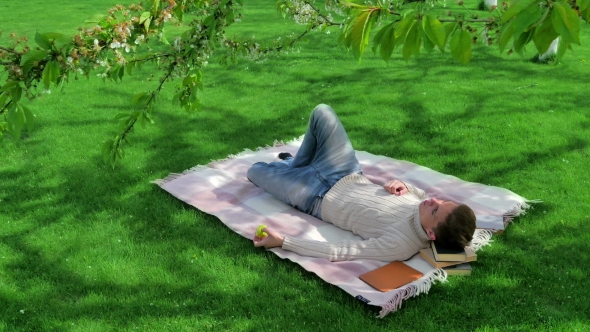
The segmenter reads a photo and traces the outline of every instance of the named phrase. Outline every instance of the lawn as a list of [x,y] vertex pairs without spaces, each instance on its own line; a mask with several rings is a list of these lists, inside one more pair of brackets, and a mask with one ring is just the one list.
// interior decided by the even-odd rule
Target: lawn
[[[125,159],[113,170],[102,161],[99,144],[116,132],[115,114],[127,109],[135,93],[155,87],[154,81],[146,81],[150,66],[117,84],[104,83],[96,77],[73,83],[28,103],[37,116],[37,128],[17,142],[6,136],[0,155],[0,331],[377,331],[502,331],[513,330],[590,331],[590,286],[586,277],[590,267],[587,245],[590,240],[590,145],[590,111],[588,100],[590,69],[590,28],[583,23],[581,43],[558,66],[531,64],[532,48],[526,57],[500,55],[497,49],[477,45],[472,62],[464,67],[446,55],[424,54],[405,63],[397,50],[388,65],[369,52],[360,64],[337,44],[339,30],[312,33],[298,51],[259,61],[243,60],[229,67],[218,66],[214,58],[204,72],[203,110],[189,115],[170,102],[175,84],[167,86],[154,113],[155,124],[134,133]],[[216,219],[177,200],[149,181],[245,150],[303,135],[309,113],[320,102],[335,107],[356,149],[411,161],[466,180],[507,188],[527,198],[542,200],[480,252],[471,277],[455,277],[432,287],[429,294],[406,300],[401,310],[379,320],[377,311],[292,263],[253,246],[251,241],[235,234]],[[72,1],[30,1],[0,3],[2,38],[11,31],[31,36],[35,31],[72,33],[83,20],[117,3],[112,0]],[[243,21],[231,29],[232,34],[269,40],[302,28],[278,16],[271,1],[245,0]]]

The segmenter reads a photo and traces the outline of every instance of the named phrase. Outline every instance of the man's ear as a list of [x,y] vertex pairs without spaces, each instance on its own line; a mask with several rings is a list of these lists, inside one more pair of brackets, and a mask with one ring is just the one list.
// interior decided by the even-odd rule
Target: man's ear
[[433,230],[431,229],[429,229],[425,232],[427,232],[427,236],[433,241],[437,240],[436,239],[436,236]]

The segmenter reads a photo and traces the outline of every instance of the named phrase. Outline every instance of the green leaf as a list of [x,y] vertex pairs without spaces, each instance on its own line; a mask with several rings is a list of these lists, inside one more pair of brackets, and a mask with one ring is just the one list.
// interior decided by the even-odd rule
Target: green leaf
[[149,33],[149,30],[152,19],[150,18],[149,18],[145,20],[143,24],[145,29],[146,34]]
[[422,31],[423,37],[422,35],[424,48],[427,53],[431,53],[434,49],[435,45],[432,41],[428,36],[425,31]]
[[160,40],[163,44],[167,45],[171,45],[170,44],[166,37],[166,34],[163,28],[161,31],[161,35]]
[[60,67],[59,63],[56,61],[50,61],[51,65],[52,74],[51,79],[52,77],[52,82],[56,84],[56,86],[59,82],[59,79],[61,74]]
[[26,121],[26,117],[19,104],[12,104],[15,106],[10,107],[6,115],[7,125],[7,129],[12,135],[15,139],[20,139],[22,129]]
[[203,20],[203,24],[204,26],[208,26],[212,25],[215,20],[215,16],[213,15],[211,15],[207,17]]
[[136,94],[133,99],[132,103],[135,104],[142,104],[144,100],[148,97],[148,93],[146,92],[141,92],[137,94]]
[[590,6],[590,0],[577,0],[576,3],[579,8],[580,12],[582,12]]
[[126,71],[128,76],[131,76],[133,72],[134,64],[134,62],[128,62],[125,67],[126,67]]
[[444,25],[445,31],[445,46],[448,39],[449,40],[450,35],[451,36],[458,26],[458,23],[454,22],[452,22]]
[[67,52],[63,52],[69,50],[69,48],[73,46],[72,44],[72,40],[70,40],[68,36],[62,35],[53,40],[55,49],[60,50],[61,50],[63,55],[66,56]]
[[101,14],[96,14],[85,20],[85,23],[99,23],[104,19],[108,16],[107,15]]
[[0,92],[0,109],[3,109],[6,103],[7,98],[8,100],[8,96],[9,94],[4,92]]
[[209,40],[213,40],[214,35],[215,36],[217,25],[218,24],[217,20],[214,20],[208,28],[208,38]]
[[151,13],[149,11],[145,11],[147,12],[144,12],[140,15],[139,24],[144,24],[144,22],[150,18],[151,18]]
[[52,69],[50,67],[51,60],[45,66],[44,70],[43,70],[41,79],[46,90],[49,89],[51,82]]
[[121,66],[119,70],[118,75],[119,80],[121,80],[121,82],[124,75],[125,71],[125,66]]
[[113,140],[105,140],[107,141],[103,141],[101,145],[101,150],[104,161],[107,163],[111,148],[113,145]]
[[195,81],[195,76],[194,74],[192,75],[187,75],[183,80],[182,84],[183,86],[187,86],[192,85]]
[[405,60],[408,61],[413,54],[419,54],[420,46],[420,36],[421,38],[420,26],[417,20],[414,20],[414,24],[410,28],[406,37],[404,44],[402,53]]
[[130,114],[128,113],[118,113],[115,117],[115,119],[122,119],[130,117]]
[[43,34],[46,38],[50,40],[55,40],[64,37],[64,34],[52,32],[48,32],[50,33],[45,33]]
[[7,92],[13,89],[18,85],[19,85],[19,82],[17,81],[8,81],[0,90],[0,92]]
[[232,9],[227,13],[226,18],[226,23],[228,26],[234,23],[235,19],[235,15]]
[[579,18],[575,11],[568,5],[564,5],[558,2],[553,3],[553,10],[551,14],[551,19],[555,30],[559,33],[563,40],[569,43],[580,44],[579,40],[580,26]]
[[152,118],[151,117],[150,113],[146,112],[144,112],[144,116],[146,120],[147,120],[149,124],[154,124],[154,122]]
[[407,35],[409,31],[412,26],[416,21],[415,15],[407,15],[400,21],[395,25],[394,30],[394,42],[395,46],[397,46],[403,43],[406,39]]
[[22,89],[19,83],[18,85],[14,86],[14,87],[11,91],[11,99],[13,103],[17,103],[21,98],[22,94]]
[[457,30],[453,35],[450,41],[450,45],[451,53],[457,60],[463,64],[467,64],[470,60],[472,55],[472,41],[471,36],[468,31],[462,30]]
[[510,39],[514,36],[513,21],[502,27],[500,34],[499,40],[499,44],[500,52],[503,52],[508,43]]
[[521,33],[518,37],[514,42],[514,50],[521,55],[523,55],[524,47],[525,46],[530,42],[533,36],[534,31],[532,30],[525,32]]
[[137,120],[142,129],[145,129],[147,123],[145,116],[145,112],[140,112],[138,115]]
[[553,41],[559,36],[553,27],[551,19],[546,19],[541,25],[537,27],[535,32],[533,36],[533,41],[537,49],[538,53],[542,55],[542,54],[546,53],[550,46]]
[[570,43],[562,39],[560,39],[558,43],[557,53],[556,56],[558,61],[561,60],[568,48],[570,48]]
[[377,49],[381,43],[386,30],[387,30],[393,26],[393,22],[391,23],[386,25],[377,32],[373,39],[373,45],[372,50],[375,55]]
[[503,13],[502,18],[500,22],[501,25],[505,23],[525,9],[534,3],[538,3],[540,1],[538,0],[518,0],[510,7],[509,7],[507,11]]
[[528,30],[529,26],[539,21],[542,16],[544,11],[537,2],[535,2],[529,6],[522,11],[517,15],[513,21],[513,29],[515,35],[519,35],[523,32]]
[[372,11],[364,11],[359,17],[353,27],[351,33],[352,50],[355,57],[360,60],[361,56],[364,52],[368,44],[368,40],[372,24]]
[[[351,18],[344,28],[344,32],[341,34],[340,41],[343,42],[347,50],[351,48],[352,42],[351,33],[353,29],[355,21],[355,20]],[[351,14],[353,18],[357,16],[361,13],[356,11]],[[287,41],[287,39],[284,40]]]
[[38,45],[42,48],[46,50],[50,50],[51,48],[51,44],[48,37],[42,34],[40,34],[37,32],[35,36],[35,40]]
[[381,39],[380,46],[380,54],[383,60],[387,62],[390,58],[393,51],[395,47],[394,38],[395,40],[394,33],[395,29],[394,28],[394,22],[384,27],[388,29],[386,29]]
[[422,26],[426,35],[430,40],[435,45],[444,53],[444,49],[446,37],[446,33],[445,28],[442,24],[437,18],[430,14],[423,16],[422,22]]
[[27,127],[28,132],[30,133],[34,128],[35,120],[35,116],[31,111],[30,109],[23,105],[21,105],[19,104],[25,116]]

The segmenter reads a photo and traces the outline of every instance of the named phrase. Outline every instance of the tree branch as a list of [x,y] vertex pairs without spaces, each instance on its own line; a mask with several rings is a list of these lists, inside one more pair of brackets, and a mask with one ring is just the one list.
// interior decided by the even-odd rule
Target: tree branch
[[[144,110],[148,109],[151,103],[154,99],[157,93],[159,93],[167,79],[171,76],[175,68],[176,64],[175,62],[171,64],[168,70],[168,71],[164,77],[161,81],[157,89],[153,91],[152,92],[149,99],[146,104],[144,108]],[[129,133],[134,126],[138,119],[136,117],[132,122],[126,129],[121,136],[121,137],[116,143],[114,150],[118,149],[121,143]]]
[[331,21],[324,15],[312,4],[308,1],[304,1],[304,3],[310,6],[310,7],[325,21],[321,23],[326,23],[330,26],[337,25],[342,25],[342,23],[335,23]]
[[11,100],[5,105],[3,105],[3,107],[0,111],[0,115],[4,114],[5,112],[8,108],[8,107],[12,102],[12,100]]
[[172,55],[167,53],[165,54],[160,54],[156,55],[143,59],[135,59],[127,62],[129,62],[133,63],[138,62],[147,61],[164,57],[168,57]]
[[17,51],[13,49],[5,48],[7,47],[0,46],[0,50],[1,50],[15,54],[20,55],[22,55],[22,53]]
[[467,19],[457,20],[456,18],[450,19],[449,19],[442,18],[438,20],[442,23],[447,22],[460,22],[479,23],[486,23],[493,22],[494,20],[494,18],[489,18],[471,19]]

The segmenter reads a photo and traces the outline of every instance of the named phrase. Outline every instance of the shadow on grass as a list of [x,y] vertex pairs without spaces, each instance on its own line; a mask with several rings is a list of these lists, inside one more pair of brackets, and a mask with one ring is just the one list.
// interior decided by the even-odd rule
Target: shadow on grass
[[[193,209],[146,181],[238,152],[245,148],[254,148],[282,137],[296,137],[303,133],[301,118],[306,118],[311,110],[287,106],[280,109],[266,122],[246,116],[230,108],[212,107],[194,117],[177,112],[157,112],[161,132],[152,137],[139,133],[134,152],[147,154],[147,161],[138,172],[124,162],[114,172],[103,166],[101,159],[94,157],[55,170],[66,180],[58,185],[26,188],[14,182],[0,184],[0,192],[17,193],[22,202],[11,201],[8,195],[3,204],[10,219],[17,220],[29,213],[34,220],[33,226],[1,236],[1,242],[19,257],[6,265],[6,278],[16,289],[25,290],[42,285],[42,291],[28,294],[31,298],[5,292],[0,297],[0,306],[4,309],[3,322],[10,328],[25,330],[70,330],[67,326],[55,327],[58,321],[105,320],[113,329],[140,326],[145,319],[191,319],[197,327],[231,329],[236,321],[230,317],[259,321],[277,330],[292,329],[292,324],[306,319],[325,322],[322,330],[346,328],[346,315],[361,315],[371,320],[375,310],[359,303],[343,292],[318,280],[313,274],[303,272],[297,265],[284,262],[273,255],[253,249],[251,242],[234,234],[215,218],[196,211],[187,222],[174,222],[176,213]],[[589,266],[586,243],[568,238],[573,232],[588,231],[588,223],[577,228],[553,227],[531,237],[508,231],[510,238],[502,243],[510,252],[494,257],[508,266],[511,276],[502,276],[516,281],[516,285],[510,286],[469,283],[469,293],[462,291],[463,281],[452,284],[449,290],[434,287],[429,298],[411,300],[403,306],[408,308],[383,321],[375,322],[372,328],[395,327],[397,317],[421,317],[426,308],[418,303],[422,300],[443,307],[430,315],[444,327],[446,315],[470,317],[463,326],[445,326],[451,329],[473,329],[485,325],[501,330],[522,324],[541,326],[547,322],[535,314],[495,315],[494,309],[468,313],[462,310],[461,303],[474,301],[511,312],[525,311],[536,297],[532,294],[547,292],[550,285],[533,283],[546,277],[538,266],[554,264],[559,268],[576,256],[578,266]],[[130,285],[122,282],[88,279],[86,274],[67,265],[62,257],[50,258],[45,250],[31,243],[31,236],[36,232],[62,222],[65,215],[81,221],[78,227],[92,229],[89,221],[108,223],[105,214],[116,216],[134,241],[153,248],[161,256],[160,267],[170,280],[183,280],[176,283],[148,276]],[[410,157],[425,154],[445,155],[451,162],[446,163],[443,172],[462,175],[470,165],[461,158],[469,152],[458,139],[436,128],[436,124],[448,120],[445,115],[431,114],[418,99],[409,99],[395,106],[405,117],[400,130],[393,134],[368,128],[360,121],[351,122],[347,129],[355,137],[369,137],[384,146],[374,153]],[[588,141],[573,133],[566,144],[504,160],[485,160],[485,169],[475,181],[487,183],[501,180],[506,172],[543,164],[548,158],[588,146]],[[196,249],[203,255],[213,255],[225,263],[215,263],[233,272],[269,277],[253,278],[248,289],[233,289],[214,272],[184,256],[184,252]],[[293,92],[277,86],[281,93],[306,94],[318,84],[357,81],[362,77],[373,77],[360,93],[368,93],[381,77],[377,68],[362,68],[348,75],[339,73],[305,78],[310,85]],[[543,315],[565,320],[582,316],[588,309],[587,305],[545,303],[540,310]],[[436,60],[430,69],[409,65],[416,73],[394,82],[390,89],[399,90],[438,69]],[[549,234],[568,241],[568,245],[557,245],[540,255],[530,253],[539,250],[538,238],[548,238]],[[236,94],[245,94],[252,87],[242,86],[229,74],[215,81],[233,87]],[[428,152],[421,152],[397,143],[413,141],[417,137],[428,143]],[[355,98],[343,92],[330,97],[329,103],[345,104]],[[29,170],[1,171],[0,178],[26,177]],[[66,252],[79,252],[87,250],[84,243],[66,244]],[[489,91],[473,96],[475,103],[484,103],[495,95]],[[478,117],[477,109],[471,106],[459,119],[464,120]],[[349,118],[362,116],[363,111],[347,109],[340,114]],[[248,255],[265,255],[268,266],[248,259]],[[275,312],[258,312],[260,307],[269,308],[269,299],[274,301]],[[33,159],[30,169],[42,168],[40,159]],[[319,327],[297,325],[295,329],[315,331]],[[268,83],[258,82],[258,89],[268,87]],[[491,69],[496,65],[493,59],[486,65]],[[25,308],[28,314],[23,315],[17,312]],[[271,67],[271,71],[281,72],[279,67]],[[440,67],[449,63],[441,58]],[[127,215],[144,217],[140,221]],[[580,128],[588,129],[588,120]],[[53,198],[51,202],[43,198],[49,195]]]

